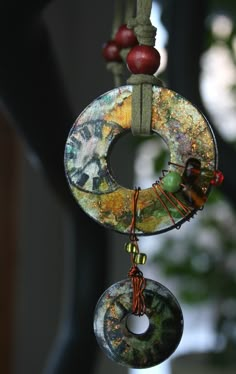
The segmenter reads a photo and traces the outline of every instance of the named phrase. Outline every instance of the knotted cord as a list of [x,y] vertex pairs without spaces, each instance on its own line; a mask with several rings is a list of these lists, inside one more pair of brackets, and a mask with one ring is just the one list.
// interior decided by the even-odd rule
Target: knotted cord
[[153,46],[155,46],[156,28],[152,24],[150,20],[150,17],[152,5],[152,0],[138,0],[137,3],[137,16],[134,18],[130,18],[128,21],[127,27],[133,29],[135,33],[138,40],[139,44]]
[[[114,87],[118,87],[122,85],[122,78],[124,74],[124,66],[122,62],[119,62],[113,61],[111,62],[107,62],[106,67],[113,75],[114,79]],[[122,22],[122,5],[120,0],[116,0],[114,4],[114,13],[113,22],[112,26],[111,39],[114,39],[114,37],[118,29]]]
[[[131,278],[133,291],[132,314],[140,316],[144,314],[146,309],[144,297],[143,292],[145,288],[146,282],[143,274],[134,262],[133,259],[133,254],[131,254],[131,261],[132,265],[127,275]],[[130,241],[134,243],[138,252],[135,253],[139,253],[138,240],[135,230],[136,224],[137,205],[140,188],[135,188],[133,198],[133,215],[130,227]]]
[[[129,23],[129,22],[134,16],[136,8],[136,1],[134,0],[126,0],[125,5],[126,3],[124,18],[124,23],[127,24],[127,28]],[[122,48],[120,51],[120,53],[121,57],[124,62],[125,65],[126,63],[126,58],[131,48]],[[131,28],[130,26],[129,28]]]
[[143,293],[144,290],[146,285],[146,281],[144,277],[143,278],[143,274],[140,270],[136,265],[133,265],[129,271],[128,276],[131,278],[132,282],[133,292],[132,313],[139,316],[144,315],[146,310],[145,301]]
[[[162,82],[153,75],[143,74],[132,74],[126,83],[133,85],[132,102],[132,122],[131,129],[133,135],[151,135],[152,104],[152,85],[157,85],[162,86]],[[155,46],[156,28],[151,24],[150,17],[152,4],[152,0],[137,0],[137,14],[135,18],[131,18],[128,22],[128,27],[133,29],[139,42],[139,44],[151,46]]]

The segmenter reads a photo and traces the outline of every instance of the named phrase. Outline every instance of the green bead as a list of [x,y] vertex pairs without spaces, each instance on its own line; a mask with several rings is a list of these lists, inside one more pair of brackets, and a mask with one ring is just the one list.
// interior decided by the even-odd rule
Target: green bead
[[160,183],[162,188],[166,191],[169,192],[173,192],[171,193],[177,192],[180,188],[182,181],[181,175],[177,172],[173,171],[170,171],[167,175],[162,178]]
[[147,258],[146,254],[142,253],[138,253],[134,255],[134,262],[135,264],[144,265],[146,262]]
[[136,244],[135,244],[131,242],[127,243],[125,245],[125,250],[129,253],[136,253],[138,252],[138,248],[137,248]]

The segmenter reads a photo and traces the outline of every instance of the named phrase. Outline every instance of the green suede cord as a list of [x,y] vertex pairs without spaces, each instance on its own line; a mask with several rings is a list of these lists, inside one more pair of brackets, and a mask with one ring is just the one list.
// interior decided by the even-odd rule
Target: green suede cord
[[162,86],[163,85],[162,81],[153,75],[143,74],[133,74],[128,78],[127,83],[130,84],[135,85],[139,85],[141,80],[142,84],[146,84]]
[[120,87],[122,84],[122,80],[124,72],[124,67],[122,62],[108,62],[106,65],[107,70],[111,71],[113,75],[114,81],[114,86],[116,87]]
[[120,55],[122,59],[124,64],[126,64],[126,62],[127,56],[131,48],[124,48],[120,50]]
[[[106,65],[107,70],[111,71],[114,81],[114,86],[117,87],[121,86],[122,84],[124,73],[124,66],[122,62],[108,62]],[[118,29],[122,23],[122,5],[121,0],[116,0],[114,4],[114,14],[112,28],[111,39],[114,39],[116,33]]]
[[139,42],[139,44],[143,45],[154,46],[155,44],[156,29],[152,24],[150,20],[150,17],[152,5],[152,0],[137,0],[137,15],[135,18],[131,18],[128,22],[127,26],[133,29]]
[[113,40],[118,29],[122,23],[122,4],[121,0],[115,0],[114,5],[114,9],[113,14],[114,14],[113,18],[112,31],[111,37]]
[[[162,86],[162,82],[153,75],[139,74],[132,75],[126,82],[133,85],[132,100],[132,121],[131,130],[133,135],[151,135],[152,106],[152,85],[158,85]],[[140,44],[143,45],[154,46],[155,44],[156,28],[151,24],[150,17],[152,4],[152,0],[137,0],[137,14],[136,18],[131,18],[128,22],[128,27],[133,29]]]
[[[126,0],[125,5],[124,21],[125,22],[123,23],[127,25],[130,19],[133,19],[135,13],[136,7],[136,0]],[[126,59],[129,52],[131,48],[124,48],[120,50],[120,55],[122,59],[124,64],[126,65]]]
[[123,23],[127,24],[128,23],[130,19],[134,17],[135,9],[136,8],[135,5],[136,1],[134,0],[126,0],[126,4],[125,15],[124,20],[126,21]]
[[[149,136],[151,133],[152,107],[152,85],[162,86],[162,81],[157,78],[153,75],[138,74],[136,75],[132,75],[127,81],[127,83],[133,85],[132,100],[132,118],[131,131],[134,136],[138,135]],[[143,82],[140,84],[140,80]]]

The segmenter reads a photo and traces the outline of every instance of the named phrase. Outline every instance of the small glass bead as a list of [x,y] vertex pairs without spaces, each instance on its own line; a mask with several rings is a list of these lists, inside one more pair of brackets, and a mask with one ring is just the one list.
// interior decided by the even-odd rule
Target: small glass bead
[[126,243],[125,246],[125,250],[129,253],[138,253],[138,249],[135,243],[129,242],[130,243]]
[[146,254],[142,253],[138,253],[134,255],[134,262],[135,264],[144,265],[146,262],[147,258]]
[[211,184],[215,186],[217,186],[221,185],[224,179],[224,176],[222,172],[218,170],[217,169],[214,173],[214,177],[211,181]]
[[178,172],[172,171],[170,171],[167,175],[162,178],[160,183],[162,188],[166,191],[169,192],[173,193],[178,191],[182,182],[182,180],[181,176]]

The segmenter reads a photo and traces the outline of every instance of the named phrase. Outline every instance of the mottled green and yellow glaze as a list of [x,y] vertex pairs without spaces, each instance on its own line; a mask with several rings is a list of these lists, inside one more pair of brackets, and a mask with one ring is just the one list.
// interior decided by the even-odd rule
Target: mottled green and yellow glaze
[[145,332],[138,334],[131,332],[127,326],[127,319],[132,312],[132,303],[133,291],[130,279],[125,279],[113,285],[104,292],[97,304],[94,317],[94,331],[99,345],[108,357],[122,365],[135,368],[148,368],[159,364],[168,358],[176,349],[181,339],[183,331],[183,317],[181,309],[174,295],[165,287],[159,283],[152,280],[147,279],[145,289],[143,293],[145,301],[146,311],[146,315],[149,320],[149,326]]
[[[121,233],[129,233],[133,210],[133,195],[134,191],[123,187],[118,184],[112,174],[109,163],[109,157],[112,145],[120,136],[131,129],[131,110],[132,86],[124,86],[108,92],[98,98],[89,105],[76,120],[67,139],[65,151],[65,169],[71,190],[78,203],[87,214],[104,226],[115,230]],[[170,153],[170,162],[184,166],[189,157],[193,157],[201,161],[202,168],[209,171],[201,176],[198,182],[198,186],[207,196],[210,190],[210,182],[212,174],[217,167],[217,155],[215,139],[209,125],[204,117],[195,106],[178,94],[166,88],[153,87],[152,127],[153,134],[161,136],[168,146]],[[161,203],[151,185],[149,189],[140,190],[137,206],[136,233],[140,235],[149,235],[168,230],[186,221],[194,214],[192,205],[183,216],[175,206],[171,205],[165,196],[161,196],[169,211]],[[180,189],[175,195],[177,199],[187,204]],[[170,164],[169,171],[176,171],[182,174],[184,170]]]

